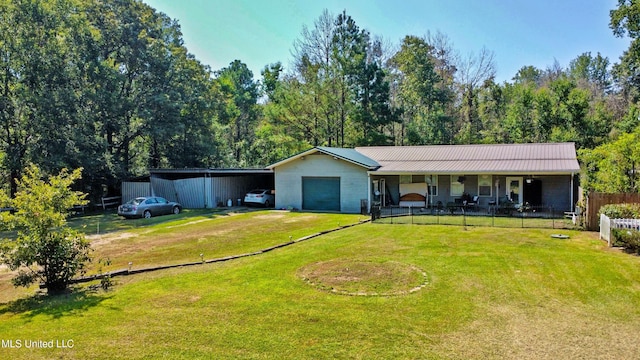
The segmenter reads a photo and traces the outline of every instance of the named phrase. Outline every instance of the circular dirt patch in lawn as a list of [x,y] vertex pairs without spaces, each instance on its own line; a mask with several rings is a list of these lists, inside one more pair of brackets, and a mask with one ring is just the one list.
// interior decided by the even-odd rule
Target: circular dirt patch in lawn
[[335,259],[329,261],[314,263],[301,268],[298,272],[299,276],[307,283],[321,290],[343,295],[364,296],[393,296],[409,294],[424,288],[427,284],[427,273],[415,266],[394,261],[379,262],[363,260],[345,259]]

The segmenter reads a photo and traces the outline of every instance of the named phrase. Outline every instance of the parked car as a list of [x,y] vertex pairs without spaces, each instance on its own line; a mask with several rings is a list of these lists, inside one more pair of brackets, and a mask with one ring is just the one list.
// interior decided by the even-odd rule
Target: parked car
[[248,206],[251,205],[260,205],[265,207],[269,207],[275,205],[275,197],[272,193],[272,190],[264,189],[255,189],[246,194],[244,200],[244,204]]
[[182,209],[181,204],[169,201],[161,197],[137,197],[118,207],[118,215],[128,218],[140,217],[149,218],[156,215],[175,214],[179,214]]

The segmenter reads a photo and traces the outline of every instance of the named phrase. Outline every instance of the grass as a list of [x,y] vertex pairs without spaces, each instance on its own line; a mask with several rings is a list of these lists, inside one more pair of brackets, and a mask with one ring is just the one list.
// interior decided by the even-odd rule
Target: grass
[[[339,358],[352,359],[440,359],[639,358],[640,333],[640,258],[608,249],[593,233],[562,230],[572,237],[568,240],[551,239],[552,229],[504,229],[473,227],[363,224],[251,258],[190,268],[175,269],[118,279],[118,284],[109,292],[80,291],[56,298],[29,297],[0,304],[0,331],[3,339],[73,340],[73,349],[20,349],[0,348],[0,358],[25,359],[56,358],[151,359],[166,358],[269,359],[273,358],[294,359]],[[290,213],[264,211],[199,221],[203,214],[181,220],[193,224],[176,227],[174,222],[142,229],[140,236],[123,240],[172,237],[175,232],[187,234],[193,225],[228,230],[224,234],[210,235],[226,244],[217,248],[222,253],[262,246],[279,237],[314,232],[322,224],[333,225],[340,215]],[[303,270],[338,263],[331,271],[364,264],[403,264],[421,269],[428,275],[425,288],[402,296],[345,296],[311,285],[300,277]],[[244,231],[258,223],[273,227],[263,231]],[[381,272],[379,283],[386,284],[393,275]],[[143,256],[139,260],[157,261],[161,257]],[[115,255],[117,240],[110,245]],[[200,251],[192,241],[191,251]]]
[[[259,211],[243,208],[229,211],[209,210],[187,210],[176,216],[161,216],[148,219],[123,219],[112,213],[99,214],[75,218],[69,222],[72,227],[83,230],[92,244],[94,263],[89,265],[88,274],[95,274],[100,270],[104,272],[114,270],[127,269],[132,262],[132,269],[200,261],[202,253],[205,260],[253,252],[289,241],[290,237],[294,239],[311,234],[364,220],[364,216],[344,214],[290,213],[278,211]],[[0,269],[0,303],[35,291],[35,286],[28,289],[13,287],[9,281],[12,275],[5,270]],[[101,259],[109,259],[112,265],[102,266],[97,263]]]

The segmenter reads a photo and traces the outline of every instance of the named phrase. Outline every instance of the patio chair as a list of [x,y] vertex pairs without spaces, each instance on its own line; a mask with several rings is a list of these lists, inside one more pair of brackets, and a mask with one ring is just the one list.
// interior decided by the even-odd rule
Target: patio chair
[[474,195],[471,200],[466,202],[466,208],[469,209],[476,211],[478,206],[479,197],[478,195]]

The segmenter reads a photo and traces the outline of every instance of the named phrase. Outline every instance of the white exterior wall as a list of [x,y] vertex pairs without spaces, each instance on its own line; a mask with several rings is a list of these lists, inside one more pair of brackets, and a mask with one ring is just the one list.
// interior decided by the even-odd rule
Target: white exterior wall
[[340,177],[340,203],[341,212],[348,213],[360,213],[360,199],[368,199],[368,182],[367,169],[340,159],[335,159],[331,156],[317,153],[312,155],[305,156],[304,160],[297,159],[279,166],[274,169],[275,174],[276,208],[285,208],[290,207],[302,209],[302,177]]

